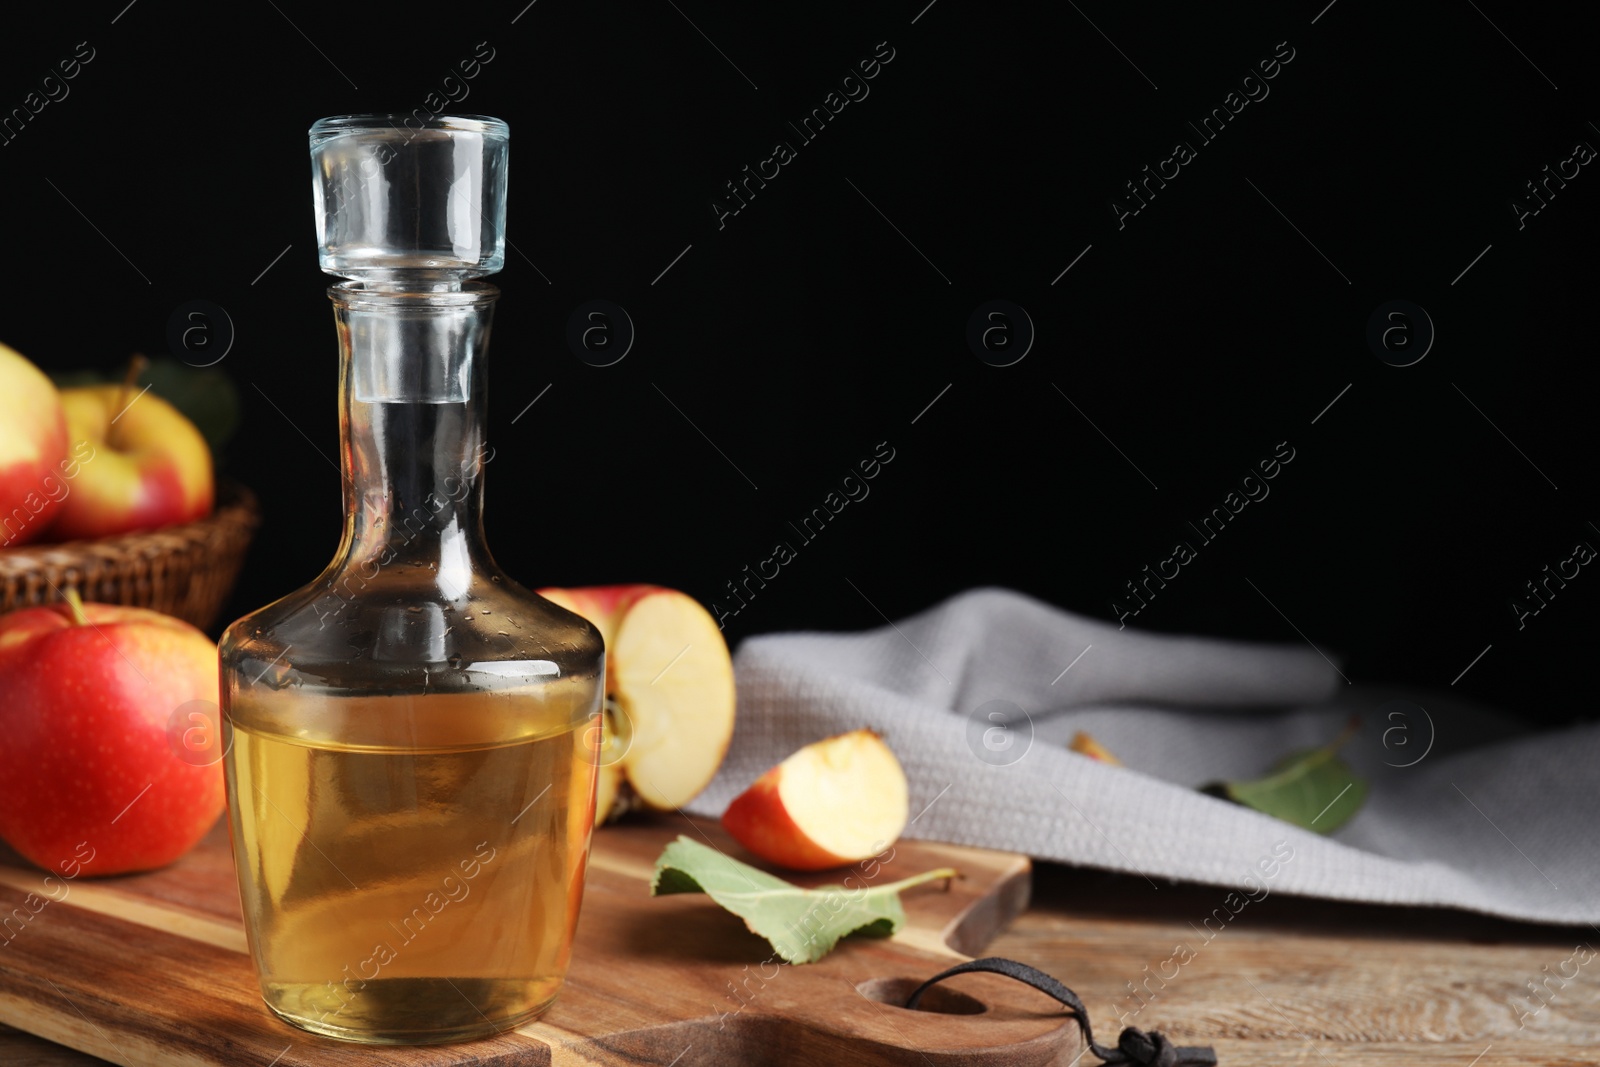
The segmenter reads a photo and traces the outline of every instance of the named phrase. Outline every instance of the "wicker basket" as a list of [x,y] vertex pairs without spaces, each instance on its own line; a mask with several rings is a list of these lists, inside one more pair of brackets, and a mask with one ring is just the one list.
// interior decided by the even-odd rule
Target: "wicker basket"
[[240,484],[219,482],[214,513],[196,522],[86,541],[22,546],[0,550],[0,612],[60,600],[67,588],[76,588],[83,600],[149,608],[181,618],[204,630],[212,627],[235,581],[260,516],[256,496]]

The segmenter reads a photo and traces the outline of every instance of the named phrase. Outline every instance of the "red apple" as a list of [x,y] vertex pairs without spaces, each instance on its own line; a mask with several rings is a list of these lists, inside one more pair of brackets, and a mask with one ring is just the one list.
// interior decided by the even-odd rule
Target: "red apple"
[[[549,600],[588,619],[601,633],[607,647],[607,695],[619,722],[608,723],[598,782],[597,823],[628,800],[622,782],[645,805],[662,811],[682,807],[707,786],[721,764],[732,736],[735,706],[734,675],[727,645],[710,613],[689,595],[657,586],[638,584],[539,590]],[[618,751],[622,754],[611,762],[604,753]]]
[[853,863],[879,854],[902,834],[908,819],[908,787],[901,764],[876,732],[863,729],[822,740],[803,747],[769,770],[731,803],[722,816],[722,825],[743,846],[767,861],[797,870],[819,870]]
[[57,391],[48,378],[23,356],[0,343],[0,547],[18,545],[38,537],[51,522],[70,487],[62,476],[67,470],[68,431]]
[[19,610],[0,619],[0,836],[27,859],[53,872],[92,853],[82,872],[99,876],[168,865],[193,847],[213,824],[225,805],[221,760],[197,760],[173,743],[173,721],[187,727],[178,736],[197,730],[214,745],[219,684],[216,646],[187,622],[144,609],[97,604],[62,604]]
[[213,501],[212,462],[208,444],[193,423],[166,401],[152,393],[114,384],[64,390],[61,395],[71,441],[76,445],[93,447],[93,462],[85,462],[56,519],[51,535],[58,540],[86,539],[192,521],[209,514]]

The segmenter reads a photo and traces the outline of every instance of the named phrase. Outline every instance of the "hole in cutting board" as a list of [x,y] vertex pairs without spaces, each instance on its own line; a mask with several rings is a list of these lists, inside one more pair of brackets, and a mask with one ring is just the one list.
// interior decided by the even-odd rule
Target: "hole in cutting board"
[[[923,994],[916,1011],[945,1014],[968,1015],[980,1014],[988,1009],[980,1000],[937,984]],[[856,985],[857,991],[869,1000],[904,1009],[905,1003],[922,982],[913,978],[882,978],[867,980]]]

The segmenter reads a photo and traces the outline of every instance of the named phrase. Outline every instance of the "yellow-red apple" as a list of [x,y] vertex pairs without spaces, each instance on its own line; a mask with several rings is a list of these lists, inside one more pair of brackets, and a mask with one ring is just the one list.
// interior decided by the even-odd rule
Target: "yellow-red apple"
[[861,729],[806,745],[766,772],[727,807],[721,823],[746,849],[773,863],[797,870],[819,870],[857,862],[881,853],[902,834],[908,819],[908,791],[905,773],[892,751],[875,731]]
[[734,674],[727,645],[710,613],[689,595],[657,586],[637,584],[540,590],[542,596],[588,619],[601,632],[607,650],[608,742],[602,746],[596,815],[598,822],[635,796],[647,807],[672,811],[687,803],[710,783],[724,757],[733,732],[735,704]]
[[18,545],[36,538],[49,526],[70,488],[64,475],[68,467],[68,433],[61,403],[53,383],[22,355],[0,343],[0,547]]
[[1068,746],[1070,750],[1111,766],[1122,766],[1121,761],[1092,736],[1083,731],[1076,731]]
[[[225,805],[220,757],[192,758],[205,745],[189,743],[194,730],[215,747],[218,672],[216,647],[202,632],[181,620],[140,608],[71,603],[25,609],[0,617],[0,821],[0,836],[27,859],[54,872],[76,858],[87,875],[106,875],[167,865],[191,849],[214,823]],[[173,742],[181,736],[188,750]]]
[[51,536],[57,540],[86,539],[192,521],[209,514],[213,501],[213,473],[209,446],[193,423],[168,402],[148,391],[140,392],[116,384],[65,389],[60,398],[66,414],[69,438],[75,445],[87,442],[95,449],[95,461],[84,464],[55,521]]

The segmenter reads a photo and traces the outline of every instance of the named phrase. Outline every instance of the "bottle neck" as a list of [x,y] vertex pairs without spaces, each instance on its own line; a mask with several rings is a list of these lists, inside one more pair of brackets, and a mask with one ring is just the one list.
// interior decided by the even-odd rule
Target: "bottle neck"
[[344,478],[345,528],[334,570],[357,573],[364,584],[389,568],[437,586],[448,600],[466,596],[474,570],[489,562],[482,531],[482,472],[492,452],[485,444],[486,401],[484,364],[497,288],[479,282],[455,289],[428,291],[373,290],[345,284],[331,289],[341,348],[341,459]]

